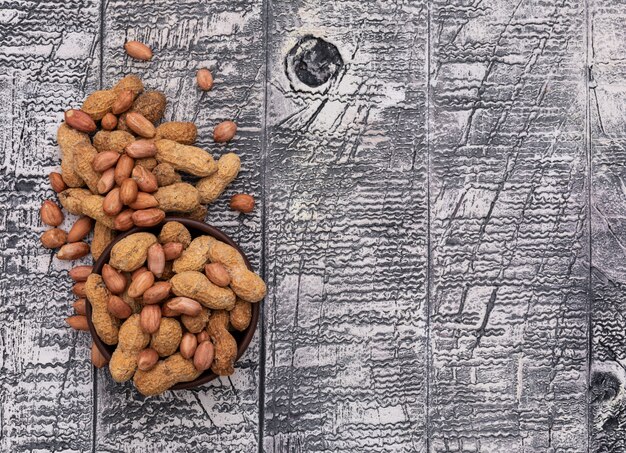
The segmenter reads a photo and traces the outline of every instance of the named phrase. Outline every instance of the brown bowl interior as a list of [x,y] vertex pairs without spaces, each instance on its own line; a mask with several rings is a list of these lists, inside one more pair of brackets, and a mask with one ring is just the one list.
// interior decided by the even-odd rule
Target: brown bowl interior
[[[100,274],[104,264],[109,261],[111,249],[118,241],[131,234],[139,232],[151,232],[157,234],[165,222],[176,221],[186,226],[194,238],[201,235],[209,235],[237,249],[241,254],[248,268],[252,270],[249,262],[245,254],[232,239],[218,229],[203,222],[179,217],[166,217],[161,224],[150,228],[134,228],[118,236],[104,251],[94,266],[93,272]],[[238,344],[238,350],[236,360],[240,358],[248,347],[256,331],[260,309],[259,304],[252,304],[252,318],[249,326],[244,332],[232,332]],[[109,360],[116,347],[104,343],[98,336],[91,320],[92,311],[90,303],[86,303],[86,310],[89,327],[93,340],[100,352]],[[218,377],[208,369],[196,379],[192,381],[174,385],[170,390],[190,389],[206,383]]]

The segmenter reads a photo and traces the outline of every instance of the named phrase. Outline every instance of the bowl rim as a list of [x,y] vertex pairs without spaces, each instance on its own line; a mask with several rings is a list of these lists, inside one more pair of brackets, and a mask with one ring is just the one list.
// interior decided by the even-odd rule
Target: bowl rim
[[[114,245],[129,235],[140,232],[151,232],[156,229],[160,229],[167,222],[178,222],[189,228],[211,236],[233,247],[241,254],[248,269],[253,270],[247,257],[238,245],[227,235],[217,228],[204,222],[187,218],[172,216],[164,217],[162,222],[152,227],[135,227],[119,235],[105,248],[93,267],[92,273],[101,274],[103,265],[109,261],[111,251]],[[247,349],[256,331],[260,310],[260,302],[251,304],[252,317],[248,328],[241,333],[241,338],[237,342],[238,347],[235,361],[236,363]],[[92,310],[91,303],[86,298],[86,311],[88,326],[94,343],[102,355],[109,361],[111,357],[111,346],[105,344],[98,335],[92,322]],[[199,377],[192,381],[179,383],[169,388],[168,390],[179,390],[195,388],[211,381],[219,377],[209,369],[203,372]]]

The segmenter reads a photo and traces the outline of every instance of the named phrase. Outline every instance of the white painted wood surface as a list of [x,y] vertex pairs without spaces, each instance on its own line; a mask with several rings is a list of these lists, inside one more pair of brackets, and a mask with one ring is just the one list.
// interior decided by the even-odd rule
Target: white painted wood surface
[[[0,452],[177,452],[181,451],[276,452],[623,452],[626,448],[626,309],[624,101],[626,94],[625,1],[461,0],[361,1],[266,0],[102,1],[34,2],[0,0],[0,189]],[[87,337],[67,330],[62,319],[72,310],[68,267],[39,246],[39,204],[52,194],[46,176],[59,164],[54,132],[66,107],[78,105],[86,93],[133,72],[168,95],[167,118],[197,121],[201,143],[217,156],[229,149],[242,155],[243,172],[206,218],[239,241],[266,278],[270,291],[256,338],[232,377],[195,390],[172,392],[153,399],[141,398],[131,387],[113,383],[107,372],[91,370]],[[214,123],[233,117],[240,125],[238,140],[224,148],[210,139]],[[150,64],[128,60],[121,49],[127,38],[150,42],[156,56]],[[237,216],[227,208],[228,195],[240,191],[255,194],[259,207],[251,216]],[[205,65],[215,71],[215,90],[202,94],[195,88],[194,70]],[[308,35],[324,39],[314,49]]]

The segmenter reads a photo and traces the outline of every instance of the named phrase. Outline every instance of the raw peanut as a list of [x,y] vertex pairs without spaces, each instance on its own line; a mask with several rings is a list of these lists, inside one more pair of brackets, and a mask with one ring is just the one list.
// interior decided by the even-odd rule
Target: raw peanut
[[206,206],[204,205],[197,205],[199,206],[192,211],[184,213],[179,213],[178,216],[181,217],[200,221],[204,221],[207,215],[208,210]]
[[182,329],[179,322],[177,320],[170,318],[163,318],[157,331],[152,334],[150,346],[162,357],[170,356],[176,352],[179,346],[182,336]]
[[111,131],[115,129],[117,125],[118,120],[116,116],[113,114],[109,112],[103,117],[101,121],[101,128],[107,131]]
[[147,267],[143,266],[139,268],[132,272],[131,276],[131,280],[135,280],[138,276],[147,271],[148,271]]
[[114,218],[106,214],[103,209],[103,205],[104,197],[97,195],[90,195],[82,199],[81,206],[81,212],[86,215],[99,222],[109,228],[114,228]]
[[111,295],[109,299],[107,307],[109,312],[114,316],[119,319],[126,319],[130,317],[133,313],[131,307],[120,297],[115,295]]
[[129,205],[132,209],[139,210],[153,208],[158,206],[158,202],[154,196],[143,192],[138,192],[136,200]]
[[83,200],[92,195],[90,191],[86,189],[78,188],[71,188],[65,190],[57,195],[61,204],[69,213],[76,215],[83,215],[82,204]]
[[191,234],[184,225],[179,222],[171,221],[173,222],[168,222],[163,226],[159,235],[159,243],[164,244],[170,242],[177,242],[182,244],[184,248],[188,247],[191,242]]
[[70,278],[75,282],[86,281],[88,277],[91,273],[93,269],[93,266],[87,265],[80,265],[82,266],[77,266],[70,270],[69,273]]
[[237,344],[233,336],[228,331],[229,315],[227,311],[223,310],[218,310],[211,313],[207,329],[215,348],[215,357],[211,368],[214,373],[221,376],[231,375],[234,371],[233,367],[237,352]]
[[142,273],[133,280],[132,280],[130,285],[128,289],[128,295],[133,298],[137,298],[143,295],[145,291],[149,289],[153,285],[155,280],[153,273],[148,271]]
[[97,156],[97,150],[89,143],[80,143],[74,146],[74,168],[76,172],[93,193],[98,193],[98,185],[101,175],[93,169],[92,164],[93,159]]
[[133,227],[134,225],[132,218],[132,214],[134,213],[134,209],[126,209],[117,215],[114,220],[114,229],[121,231],[126,231]]
[[132,91],[135,96],[143,92],[144,88],[143,84],[141,80],[138,76],[130,74],[126,76],[119,81],[112,89],[116,94],[126,90]]
[[255,205],[255,201],[253,197],[247,194],[236,194],[231,197],[230,204],[230,208],[236,211],[244,213],[249,213],[253,211]]
[[213,309],[222,309],[229,310],[233,308],[235,304],[235,295],[231,289],[218,287],[209,281],[204,274],[196,271],[185,271],[187,272],[178,273],[171,278],[172,290],[175,295],[187,297],[196,300],[206,307]]
[[86,298],[82,298],[77,300],[73,303],[73,308],[75,312],[75,314],[80,315],[86,315]]
[[49,200],[45,200],[42,205],[40,209],[40,216],[43,223],[47,225],[55,227],[60,225],[63,222],[64,218],[63,212],[61,210],[55,203]]
[[158,126],[156,130],[156,139],[166,139],[175,141],[182,144],[189,145],[195,143],[197,136],[197,129],[195,124],[191,122],[165,122]]
[[211,242],[209,249],[209,261],[214,262],[221,263],[227,270],[231,278],[230,287],[239,298],[253,303],[258,302],[264,298],[266,294],[266,285],[260,277],[248,269],[240,253],[234,248],[220,241],[215,240]]
[[110,168],[104,172],[100,178],[97,183],[97,190],[99,194],[105,194],[109,192],[113,188],[115,184],[114,173],[114,168]]
[[213,136],[216,143],[223,143],[228,142],[233,139],[236,134],[237,130],[237,126],[235,122],[231,121],[225,121],[218,124],[214,129]]
[[104,251],[107,246],[115,239],[115,232],[101,222],[96,222],[94,227],[94,231],[93,238],[91,244],[91,251],[92,255],[95,260],[99,259],[99,258]]
[[192,299],[185,297],[176,297],[169,300],[165,305],[170,309],[180,314],[183,314],[192,317],[198,316],[203,311],[203,307],[196,301]]
[[171,284],[168,282],[157,282],[143,293],[143,303],[147,305],[159,303],[168,297],[170,293],[171,288]]
[[124,292],[128,283],[127,279],[124,274],[118,271],[108,264],[104,264],[102,271],[102,277],[106,286],[112,294],[120,294]]
[[173,268],[174,272],[179,273],[187,271],[198,271],[203,270],[204,266],[208,259],[210,246],[215,239],[209,236],[200,236],[195,238],[183,252],[181,256],[173,262]]
[[132,177],[136,182],[138,186],[139,190],[148,193],[154,192],[158,189],[158,185],[156,177],[149,171],[140,165],[136,165],[132,172]]
[[103,366],[107,365],[108,361],[101,353],[97,347],[95,343],[92,342],[91,351],[91,359],[92,363],[95,367],[99,369],[105,367]]
[[86,282],[86,294],[92,308],[92,322],[99,337],[105,344],[112,345],[118,343],[119,325],[119,320],[110,314],[108,310],[108,302],[111,295],[100,275],[92,273],[88,278]]
[[82,105],[81,110],[87,114],[92,120],[97,121],[102,119],[106,114],[110,112],[116,98],[116,94],[111,90],[100,90],[92,93],[86,98]]
[[61,174],[56,172],[53,172],[49,174],[49,176],[50,184],[53,190],[57,193],[64,191],[67,187],[63,179]]
[[120,192],[120,188],[115,187],[104,197],[102,209],[103,208],[104,213],[110,216],[115,216],[120,213],[123,208],[123,203],[121,199]]
[[252,317],[251,303],[243,300],[239,298],[237,298],[235,306],[229,313],[230,324],[234,327],[233,328],[239,331],[243,331],[248,328]]
[[165,304],[162,305],[162,316],[165,317],[176,317],[180,316],[180,313],[175,311],[168,306],[166,302]]
[[141,327],[144,332],[151,334],[157,332],[160,326],[161,320],[161,310],[159,305],[147,305],[143,307],[140,315],[141,319]]
[[111,151],[119,153],[117,154],[122,154],[127,146],[131,143],[135,141],[135,137],[127,131],[102,131],[102,130],[96,133],[93,139],[93,145],[97,150],[99,152],[106,152]]
[[181,176],[174,169],[170,164],[166,163],[162,163],[157,165],[152,171],[156,178],[158,186],[161,187],[167,186],[181,181]]
[[140,113],[133,111],[128,113],[125,117],[126,124],[128,128],[136,134],[142,137],[147,138],[153,138],[156,134],[156,130],[153,124],[146,118]]
[[[154,194],[155,197],[159,204],[159,208],[167,212],[186,212],[193,211],[200,203],[200,197],[197,189],[189,183],[180,182],[159,188]],[[155,184],[157,182],[155,177]]]
[[64,115],[65,123],[69,126],[81,132],[90,133],[94,132],[97,128],[95,123],[93,119],[86,113],[80,110],[72,109],[67,111],[66,111]]
[[156,158],[159,163],[168,163],[178,170],[197,176],[205,177],[217,172],[217,166],[212,156],[206,151],[197,147],[181,144],[171,140],[164,139],[156,140],[157,151]]
[[211,264],[206,264],[204,268],[205,274],[210,281],[216,285],[222,287],[227,287],[230,283],[230,277],[226,269],[222,264],[218,263],[209,263]]
[[181,314],[181,321],[187,330],[192,333],[199,333],[205,329],[209,320],[210,312],[207,308],[202,307],[201,312],[197,315],[194,316],[186,314]]
[[134,212],[132,215],[132,219],[134,224],[139,227],[149,227],[157,225],[162,222],[165,217],[165,213],[163,210],[155,208],[148,209],[140,210]]
[[116,184],[121,185],[126,179],[130,178],[135,163],[133,158],[132,158],[127,155],[123,154],[120,158],[115,168],[115,180]]
[[148,251],[147,260],[147,266],[150,271],[158,278],[160,278],[163,272],[165,264],[165,255],[162,247],[160,243],[155,243],[149,247]]
[[148,371],[154,367],[157,363],[159,359],[159,355],[153,348],[148,348],[143,350],[138,354],[137,361],[137,366],[138,370],[144,371]]
[[152,157],[156,155],[157,150],[154,141],[150,140],[142,139],[133,142],[126,146],[125,150],[127,155],[133,158],[141,158]]
[[196,80],[199,88],[203,91],[208,91],[212,89],[213,85],[213,77],[209,69],[203,68],[198,70],[196,74]]
[[85,282],[78,282],[73,285],[72,289],[72,293],[78,297],[84,297],[86,296],[85,291]]
[[210,338],[207,330],[205,329],[198,333],[196,336],[198,343],[209,340]]
[[135,59],[143,61],[147,61],[151,60],[153,55],[152,50],[148,46],[141,42],[133,40],[125,43],[124,47],[127,54],[131,57]]
[[89,253],[89,245],[83,242],[76,242],[74,243],[66,244],[61,247],[56,256],[60,260],[75,260],[81,258],[85,256]]
[[198,371],[202,371],[206,370],[210,368],[213,362],[214,354],[214,349],[213,344],[209,341],[204,341],[198,345],[194,354],[193,361],[195,367]]
[[150,233],[144,232],[140,232],[129,235],[115,244],[112,249],[109,264],[116,269],[127,272],[131,272],[141,267],[146,262],[148,248],[153,244],[157,242],[156,236]]
[[149,343],[150,339],[150,335],[144,332],[140,325],[140,314],[134,314],[124,321],[119,330],[119,343],[112,355],[109,367],[112,378],[117,382],[124,382],[132,378],[137,368],[138,355]]
[[90,143],[89,136],[85,133],[76,130],[70,127],[66,123],[62,123],[57,132],[57,139],[61,152],[61,173],[64,183],[69,187],[80,187],[84,185],[83,181],[75,170],[74,165],[75,160],[74,155],[76,145],[83,143]]
[[153,157],[147,157],[145,158],[141,158],[136,160],[136,165],[139,165],[151,172],[158,164],[157,160]]
[[84,216],[78,219],[73,225],[68,232],[67,237],[68,242],[77,242],[83,240],[91,231],[93,223],[92,219],[88,217]]
[[227,186],[237,177],[240,169],[240,159],[235,153],[228,153],[219,158],[217,165],[217,172],[198,181],[196,187],[200,193],[201,203],[205,204],[214,202],[224,191]]
[[196,369],[191,361],[183,358],[180,354],[174,354],[166,359],[157,363],[155,367],[148,371],[137,371],[134,376],[133,381],[138,391],[145,396],[152,396],[161,394],[177,383],[191,381],[197,378],[201,374]]
[[178,242],[170,242],[163,245],[163,250],[166,261],[174,260],[181,256],[183,249],[183,245]]
[[[153,123],[157,123],[162,119],[166,106],[166,97],[162,92],[156,91],[146,91],[138,96],[130,110],[140,113],[150,121]],[[126,112],[118,118],[118,130],[128,130],[126,123]]]
[[138,191],[138,187],[136,181],[131,178],[126,178],[122,183],[120,187],[120,200],[124,205],[128,205],[134,202],[137,198]]
[[97,154],[93,159],[92,164],[93,169],[97,172],[103,172],[116,165],[121,155],[114,151],[106,151]]
[[66,232],[58,228],[55,228],[48,230],[41,235],[40,240],[42,244],[45,248],[52,249],[60,247],[67,242],[67,236]]
[[196,349],[198,344],[196,335],[187,331],[182,337],[179,348],[180,349],[180,353],[184,358],[189,359],[194,355]]
[[89,329],[87,319],[87,317],[82,315],[75,315],[69,317],[65,319],[66,323],[72,328],[76,330],[83,331],[88,331]]
[[116,115],[118,115],[130,109],[135,99],[135,93],[131,90],[124,90],[117,93],[113,103],[111,107],[111,112]]

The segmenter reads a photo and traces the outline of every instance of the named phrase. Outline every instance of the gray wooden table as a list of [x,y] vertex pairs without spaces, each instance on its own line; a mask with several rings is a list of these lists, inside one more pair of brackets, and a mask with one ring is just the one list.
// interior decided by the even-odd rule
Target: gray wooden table
[[[0,295],[0,452],[182,452],[186,451],[273,452],[626,452],[626,149],[626,1],[622,0],[264,0],[78,0],[56,1],[0,0]],[[177,391],[149,400],[90,366],[87,335],[70,331],[64,324],[71,303],[68,267],[39,246],[39,204],[52,194],[46,176],[59,165],[54,133],[66,107],[79,105],[85,94],[132,72],[142,76],[149,87],[164,90],[170,100],[167,118],[197,121],[202,145],[218,156],[225,151],[210,140],[213,124],[232,117],[241,125],[238,140],[225,148],[241,154],[244,170],[228,194],[210,208],[207,219],[240,242],[270,288],[256,338],[231,377],[192,391]],[[238,190],[254,194],[259,202],[253,215],[238,216],[227,208],[227,196]],[[148,64],[127,59],[122,43],[136,38],[152,45],[156,57]],[[217,85],[211,93],[199,93],[193,77],[199,67],[212,67]]]

